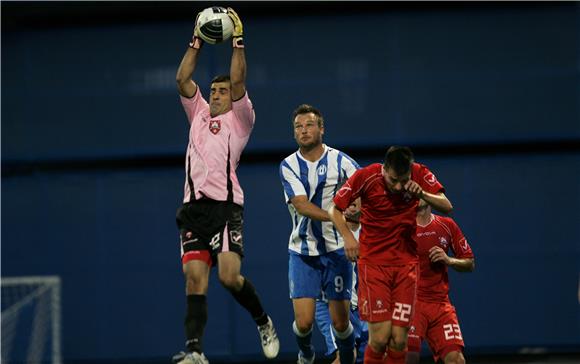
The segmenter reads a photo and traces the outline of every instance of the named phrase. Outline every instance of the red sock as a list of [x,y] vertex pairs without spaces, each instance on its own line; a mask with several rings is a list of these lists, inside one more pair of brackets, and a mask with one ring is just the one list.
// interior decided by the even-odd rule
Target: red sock
[[371,345],[367,345],[364,354],[364,363],[367,364],[382,364],[386,363],[384,360],[384,353],[376,353],[371,347]]
[[[405,364],[406,354],[407,350],[401,351],[395,351],[390,348],[388,348],[387,353],[387,359],[386,363],[391,364]],[[366,355],[365,358],[366,360]]]

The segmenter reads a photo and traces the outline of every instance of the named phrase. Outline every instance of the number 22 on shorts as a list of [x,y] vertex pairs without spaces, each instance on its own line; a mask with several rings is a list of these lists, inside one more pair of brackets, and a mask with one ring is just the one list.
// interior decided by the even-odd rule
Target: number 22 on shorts
[[410,304],[405,304],[397,302],[395,304],[395,309],[392,316],[393,319],[405,322],[409,322],[410,315],[412,307]]

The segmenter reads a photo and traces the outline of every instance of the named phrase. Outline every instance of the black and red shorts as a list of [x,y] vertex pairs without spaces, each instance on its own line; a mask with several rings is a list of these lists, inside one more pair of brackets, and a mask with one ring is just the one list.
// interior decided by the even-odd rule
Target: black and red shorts
[[242,231],[243,217],[243,207],[232,202],[218,201],[205,198],[183,204],[177,211],[176,221],[180,232],[181,257],[183,265],[192,260],[203,260],[210,266],[217,264],[217,255],[222,252],[232,251],[243,257],[243,235]]

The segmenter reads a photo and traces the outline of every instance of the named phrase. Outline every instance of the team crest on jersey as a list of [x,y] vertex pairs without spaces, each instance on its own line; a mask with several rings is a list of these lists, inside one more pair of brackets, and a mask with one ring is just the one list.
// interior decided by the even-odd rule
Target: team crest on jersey
[[445,250],[448,246],[448,243],[445,237],[439,237],[440,244],[442,245]]
[[436,185],[434,184],[438,181],[433,173],[429,173],[424,176],[425,183],[426,182],[431,186]]
[[326,165],[320,165],[317,170],[318,175],[322,176],[323,175],[327,172],[327,168]]
[[221,129],[221,121],[219,120],[210,120],[209,123],[209,129],[215,136]]

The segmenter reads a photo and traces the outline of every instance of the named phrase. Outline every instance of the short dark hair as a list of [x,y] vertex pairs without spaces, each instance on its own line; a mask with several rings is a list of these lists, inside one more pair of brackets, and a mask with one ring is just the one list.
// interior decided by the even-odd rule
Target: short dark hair
[[223,74],[225,75],[220,75],[216,76],[212,79],[211,84],[221,82],[230,82],[230,77],[231,76]]
[[323,128],[324,124],[324,119],[321,112],[318,109],[311,105],[307,104],[301,104],[294,110],[292,118],[293,123],[297,115],[303,114],[312,113],[317,117],[318,126]]
[[383,165],[386,171],[390,168],[394,170],[397,175],[404,175],[409,172],[414,161],[414,157],[412,152],[409,147],[401,146],[391,146],[386,152]]

